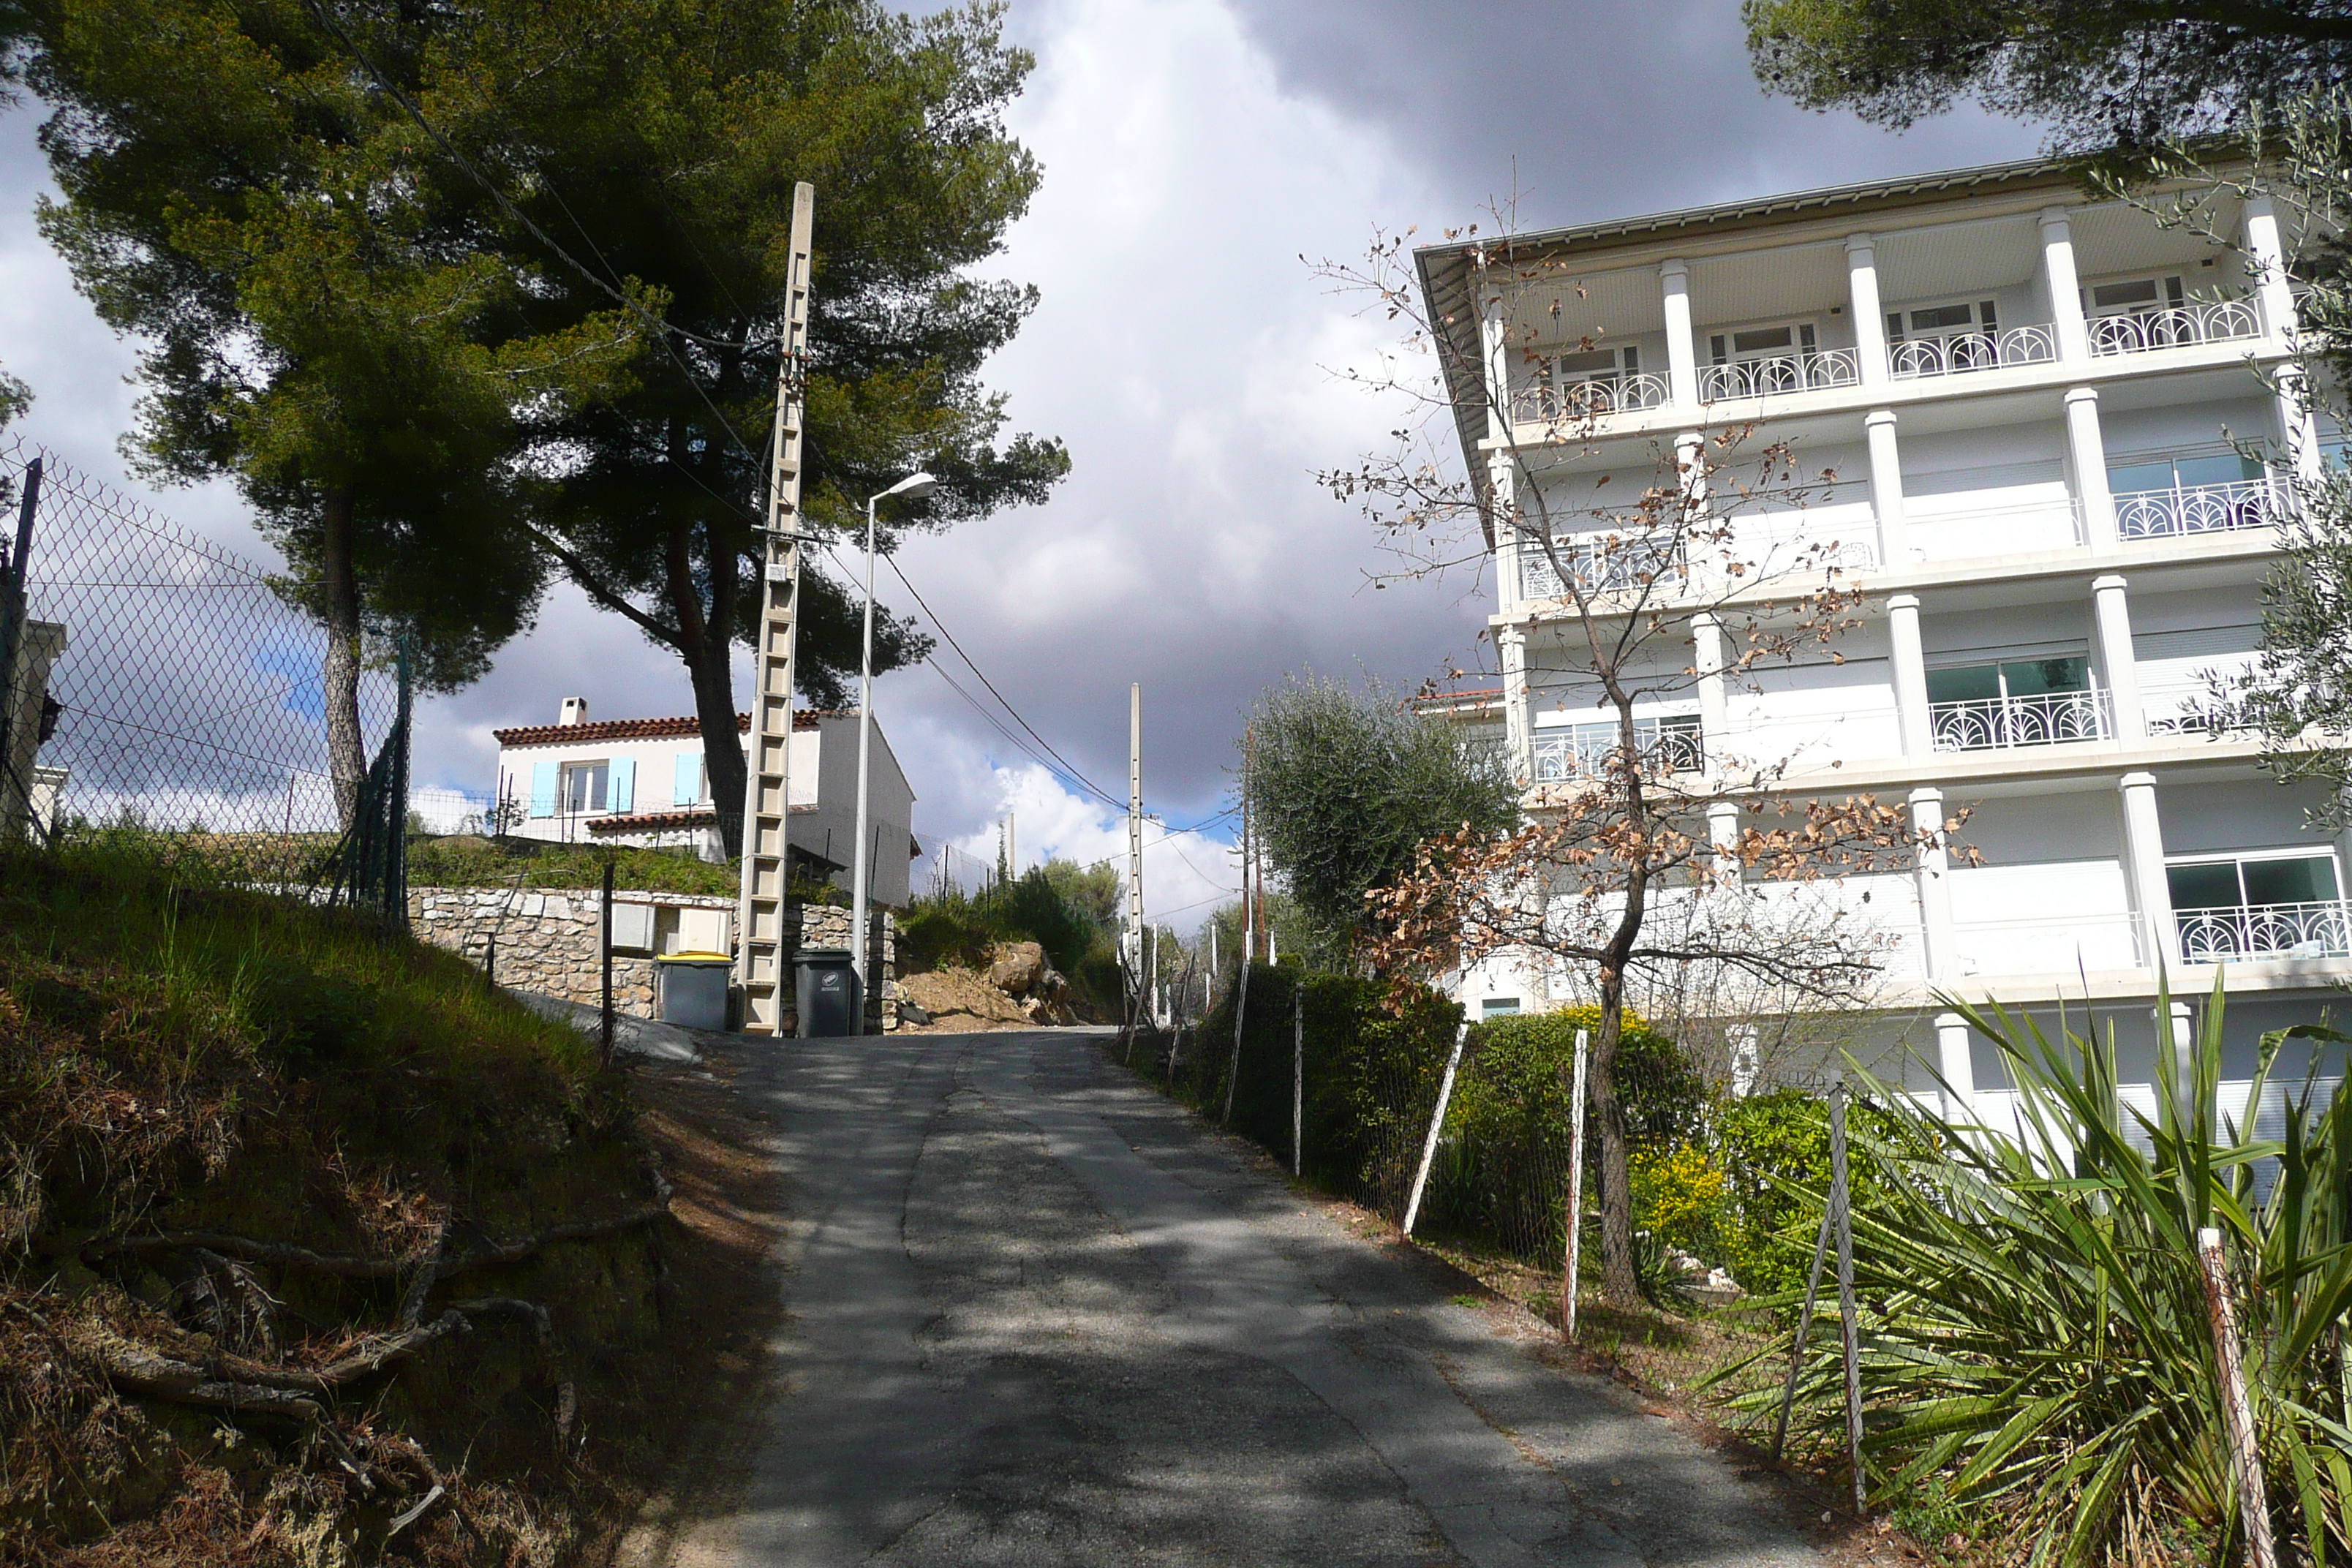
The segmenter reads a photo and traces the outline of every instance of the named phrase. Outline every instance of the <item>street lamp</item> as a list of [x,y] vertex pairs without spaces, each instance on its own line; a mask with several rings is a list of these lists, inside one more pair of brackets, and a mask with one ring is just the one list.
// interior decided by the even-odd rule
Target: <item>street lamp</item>
[[929,473],[919,471],[868,499],[860,697],[856,840],[853,860],[853,966],[859,982],[860,1008],[856,1032],[863,1033],[863,1002],[867,987],[869,856],[871,852],[869,793],[872,704],[871,687],[877,509],[879,500],[898,497],[918,500],[935,490],[938,481]]

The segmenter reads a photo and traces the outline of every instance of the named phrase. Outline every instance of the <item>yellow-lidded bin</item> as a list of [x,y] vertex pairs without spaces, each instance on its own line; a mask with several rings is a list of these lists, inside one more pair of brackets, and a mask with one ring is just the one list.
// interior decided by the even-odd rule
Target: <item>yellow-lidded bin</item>
[[683,952],[656,957],[656,1011],[660,1021],[702,1030],[723,1031],[727,1028],[729,992],[733,962],[729,954],[705,952]]

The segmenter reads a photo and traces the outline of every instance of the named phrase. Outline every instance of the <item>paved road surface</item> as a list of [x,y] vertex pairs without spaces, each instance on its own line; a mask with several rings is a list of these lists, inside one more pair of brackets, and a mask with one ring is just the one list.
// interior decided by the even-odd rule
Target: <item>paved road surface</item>
[[1750,1564],[1790,1568],[1820,1562],[1761,1491],[1609,1384],[1549,1370],[1496,1335],[1477,1311],[1449,1303],[1438,1276],[1347,1232],[1071,1033],[886,1037],[744,1047],[740,1084],[779,1114],[794,1221],[786,1245],[788,1321],[777,1352],[785,1377],[737,1529],[736,1561],[749,1568],[1108,1565]]

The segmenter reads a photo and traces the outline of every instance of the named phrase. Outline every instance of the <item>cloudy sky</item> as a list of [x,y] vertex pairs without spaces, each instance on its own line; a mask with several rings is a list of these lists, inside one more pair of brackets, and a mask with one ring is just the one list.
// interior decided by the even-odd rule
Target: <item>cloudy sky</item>
[[[1052,502],[910,542],[901,563],[947,628],[1014,706],[1090,781],[1124,798],[1129,682],[1144,686],[1146,806],[1179,827],[1211,819],[1228,803],[1240,717],[1257,693],[1291,672],[1372,673],[1408,686],[1452,661],[1475,661],[1483,604],[1472,581],[1369,588],[1384,563],[1361,518],[1316,488],[1311,473],[1378,447],[1399,415],[1334,382],[1332,372],[1377,350],[1388,329],[1316,281],[1299,258],[1358,257],[1374,230],[1461,224],[1515,190],[1519,224],[1543,226],[2021,156],[2036,148],[2035,131],[1963,111],[1898,137],[1764,98],[1750,78],[1731,0],[1493,0],[1479,5],[1379,0],[1013,0],[1010,26],[1039,63],[1012,123],[1045,166],[1045,186],[996,270],[1040,286],[1044,305],[992,374],[1012,397],[1015,426],[1066,437],[1076,467]],[[37,393],[25,434],[130,488],[114,444],[131,420],[130,352],[96,320],[31,225],[44,177],[29,106],[0,117],[0,361]],[[1035,764],[930,669],[918,668],[879,682],[876,709],[918,791],[917,830],[992,856],[996,820],[1016,814],[1021,860],[1124,853],[1124,824],[1109,806]],[[488,789],[499,725],[551,720],[561,696],[584,694],[599,718],[688,711],[681,668],[624,625],[562,591],[481,685],[422,710],[418,781]],[[1189,927],[1233,878],[1223,826],[1156,843],[1146,861],[1150,906]],[[161,510],[265,558],[226,486],[160,495]]]

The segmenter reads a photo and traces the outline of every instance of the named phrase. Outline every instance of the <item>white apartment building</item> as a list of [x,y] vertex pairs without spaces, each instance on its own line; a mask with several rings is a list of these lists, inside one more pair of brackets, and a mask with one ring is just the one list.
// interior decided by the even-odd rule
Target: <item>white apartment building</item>
[[[1507,496],[1538,486],[1569,514],[1604,487],[1649,484],[1660,457],[1746,426],[1748,445],[1788,442],[1797,469],[1824,477],[1801,510],[1719,492],[1713,501],[1755,551],[1833,541],[1848,583],[1866,591],[1858,623],[1814,658],[1683,682],[1642,723],[1688,770],[1728,757],[1786,760],[1771,788],[1791,797],[1906,799],[1923,826],[1968,806],[1962,837],[1982,864],[1935,855],[1917,872],[1853,877],[1841,888],[1894,936],[1879,1033],[1980,1099],[2000,1093],[1999,1055],[1932,1000],[1937,992],[2044,1012],[2058,999],[2115,1024],[2127,1079],[2148,1071],[2159,965],[2178,999],[2200,1000],[2226,964],[2230,1065],[2249,1063],[2259,1033],[2337,1008],[2352,963],[2344,845],[2305,826],[2310,795],[2272,782],[2252,736],[2189,721],[2211,672],[2246,668],[2259,640],[2261,583],[2277,562],[2283,468],[2325,462],[2339,434],[2317,429],[2263,374],[2290,364],[2296,302],[2277,215],[2263,204],[2221,200],[2207,233],[2090,195],[2065,170],[2041,163],[1989,167],[1511,237],[1509,268],[1473,240],[1425,247],[1416,258],[1433,319],[1443,323],[1465,457]],[[1531,786],[1569,778],[1611,731],[1574,680],[1573,619],[1550,563],[1502,539],[1494,560],[1501,688],[1441,699],[1436,710],[1496,738]],[[1495,963],[1463,980],[1473,1015],[1545,1006],[1541,973]],[[1696,619],[1676,671],[1722,669],[1720,620]],[[1591,416],[1586,439],[1544,445],[1563,412]]]
[[[691,716],[592,721],[585,698],[564,698],[556,723],[499,730],[498,795],[513,836],[543,840],[691,847],[709,861],[722,857],[699,723]],[[856,713],[796,709],[791,740],[789,842],[798,867],[848,889],[856,840],[858,720]],[[870,767],[871,900],[887,908],[903,907],[909,894],[909,861],[918,852],[910,827],[914,794],[877,721],[873,726]],[[748,714],[739,715],[738,732],[749,733]]]

